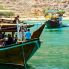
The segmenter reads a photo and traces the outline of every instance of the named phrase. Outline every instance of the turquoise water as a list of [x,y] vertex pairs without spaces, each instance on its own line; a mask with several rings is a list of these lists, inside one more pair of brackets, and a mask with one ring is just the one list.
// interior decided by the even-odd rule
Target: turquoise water
[[[30,64],[30,69],[69,69],[69,27],[64,27],[66,28],[54,29],[50,29],[44,28],[43,32],[42,33],[40,38],[42,43],[41,42],[41,46],[38,50],[28,62],[29,66]],[[33,20],[33,23],[36,23],[34,27],[31,28],[31,32],[32,32],[39,27],[39,24],[37,23],[41,23],[40,24],[44,22],[45,21],[36,21],[34,22]],[[63,24],[68,24],[69,23],[68,19],[67,21],[63,21]],[[32,23],[32,21],[29,21],[29,23]]]

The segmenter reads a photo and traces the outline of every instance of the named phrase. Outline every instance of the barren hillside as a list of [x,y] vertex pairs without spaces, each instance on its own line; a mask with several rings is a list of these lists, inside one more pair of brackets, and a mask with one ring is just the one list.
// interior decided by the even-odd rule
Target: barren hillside
[[31,16],[29,17],[34,16],[38,15],[36,16],[42,16],[43,15],[42,11],[44,10],[42,9],[61,9],[65,10],[67,15],[69,14],[69,0],[0,0],[0,5],[4,6],[3,7],[14,11],[16,15],[19,14],[21,16]]

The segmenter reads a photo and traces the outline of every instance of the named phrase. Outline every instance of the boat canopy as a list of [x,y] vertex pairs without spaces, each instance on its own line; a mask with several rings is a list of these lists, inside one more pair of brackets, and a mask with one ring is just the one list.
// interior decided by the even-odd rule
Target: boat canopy
[[47,19],[53,18],[57,18],[60,14],[62,17],[65,12],[64,10],[46,10],[45,13],[45,17],[46,19],[49,18]]
[[48,10],[44,12],[49,13],[53,13],[60,14],[64,14],[66,12],[63,10]]

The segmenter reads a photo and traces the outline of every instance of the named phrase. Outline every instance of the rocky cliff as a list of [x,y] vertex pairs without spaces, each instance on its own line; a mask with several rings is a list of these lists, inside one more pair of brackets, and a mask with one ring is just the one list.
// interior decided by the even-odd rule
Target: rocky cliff
[[43,10],[46,9],[60,9],[65,10],[66,13],[64,14],[69,15],[69,0],[7,0],[3,1],[5,0],[0,0],[0,5],[4,6],[3,7],[14,11],[15,15],[19,15],[18,14],[21,16],[31,16],[29,17],[34,16],[42,16],[43,14]]

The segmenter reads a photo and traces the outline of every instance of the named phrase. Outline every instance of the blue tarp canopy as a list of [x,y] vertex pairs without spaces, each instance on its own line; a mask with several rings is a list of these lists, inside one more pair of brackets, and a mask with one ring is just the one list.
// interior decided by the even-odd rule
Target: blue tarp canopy
[[46,12],[51,13],[57,13],[59,11],[57,10],[49,10]]
[[61,10],[47,10],[46,13],[55,13],[64,14],[65,11]]

